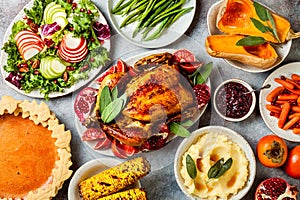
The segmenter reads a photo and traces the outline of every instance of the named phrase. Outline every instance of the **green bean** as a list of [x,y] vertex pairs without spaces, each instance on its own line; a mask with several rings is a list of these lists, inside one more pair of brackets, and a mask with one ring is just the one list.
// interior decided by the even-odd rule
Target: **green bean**
[[172,25],[176,20],[177,22],[177,19],[186,13],[191,11],[194,7],[190,7],[188,8],[187,8],[183,10],[175,16],[171,23],[169,24]]
[[159,14],[159,15],[155,17],[155,19],[160,18],[162,16],[179,7],[183,4],[184,4],[186,0],[180,0],[178,3],[174,4],[174,5],[163,12]]
[[115,6],[112,10],[112,13],[114,13],[116,9],[118,9],[124,1],[125,0],[120,0]]
[[143,0],[141,1],[140,1],[136,4],[133,6],[132,5],[132,9],[129,11],[132,11],[147,3],[149,1],[147,0]]
[[137,0],[133,0],[130,5],[127,6],[122,13],[123,16],[127,15],[130,11],[130,9],[139,1]]
[[134,16],[138,16],[138,14],[140,14],[146,7],[146,5],[144,5],[144,6],[139,9],[138,9],[134,12],[127,16],[123,22],[121,23],[120,28],[121,28],[129,24],[128,22],[130,21],[130,23],[134,22],[130,19],[134,18]]
[[134,0],[130,0],[124,4],[120,6],[116,9],[112,11],[112,14],[119,14],[120,12],[121,11],[131,4],[133,2],[131,1],[135,1]]
[[153,34],[148,37],[149,38],[144,39],[144,41],[148,41],[153,40],[161,36],[162,33],[165,28],[165,27],[168,23],[168,21],[173,17],[171,16],[172,17],[168,17],[163,20],[158,28]]
[[155,11],[142,26],[142,28],[144,28],[148,26],[152,21],[155,17],[156,16],[162,11],[168,7],[168,6],[173,4],[173,2],[171,1],[169,1],[163,5],[162,6],[157,8],[157,9],[154,8]]

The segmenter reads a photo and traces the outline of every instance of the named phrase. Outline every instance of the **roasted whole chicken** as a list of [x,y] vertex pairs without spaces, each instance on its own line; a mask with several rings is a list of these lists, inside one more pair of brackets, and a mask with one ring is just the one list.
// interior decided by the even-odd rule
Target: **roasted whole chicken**
[[[133,66],[125,66],[128,68],[127,72],[120,70],[105,75],[99,82],[99,87],[95,105],[93,110],[89,117],[87,117],[83,123],[86,127],[103,132],[123,144],[139,148],[142,150],[149,150],[149,142],[156,136],[162,137],[165,143],[171,133],[169,127],[170,123],[175,122],[179,124],[189,120],[194,121],[200,113],[200,109],[203,105],[199,106],[199,99],[195,94],[192,83],[187,76],[180,68],[180,65],[174,59],[172,54],[167,53],[154,54],[143,58],[135,62]],[[113,121],[106,123],[101,119],[100,108],[100,98],[102,91],[106,85],[111,90],[117,87],[119,96],[126,94],[126,103],[121,111]],[[207,104],[210,98],[209,89],[207,86],[207,94],[204,98]]]

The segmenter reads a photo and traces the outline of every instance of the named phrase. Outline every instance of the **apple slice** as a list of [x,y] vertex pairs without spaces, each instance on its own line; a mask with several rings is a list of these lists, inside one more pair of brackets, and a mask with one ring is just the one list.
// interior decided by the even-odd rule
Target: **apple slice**
[[64,61],[74,63],[81,62],[87,56],[88,52],[87,42],[84,37],[76,38],[78,37],[73,37],[73,35],[74,34],[70,33],[64,36],[59,46],[58,53],[59,55]]
[[40,64],[40,71],[43,77],[50,80],[53,79],[57,78],[62,76],[66,69],[66,65],[64,65],[60,59],[56,57],[52,56],[48,56],[46,57],[41,59]]

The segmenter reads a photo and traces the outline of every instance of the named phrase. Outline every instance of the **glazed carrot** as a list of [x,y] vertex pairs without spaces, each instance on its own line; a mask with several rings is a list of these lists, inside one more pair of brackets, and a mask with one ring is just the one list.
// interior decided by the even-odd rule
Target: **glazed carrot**
[[298,116],[295,117],[291,119],[283,126],[283,130],[286,130],[293,126],[293,125],[299,121],[300,117]]
[[284,87],[278,86],[280,87],[277,87],[274,89],[267,95],[266,99],[268,102],[272,102],[276,97],[284,91]]
[[297,116],[300,117],[300,113],[295,113],[291,114],[287,117],[290,119],[291,119]]
[[299,81],[300,81],[300,75],[294,74],[291,75],[292,80]]
[[295,100],[276,100],[276,104],[280,104],[281,105],[287,102],[288,103],[292,103],[297,101]]
[[274,80],[276,80],[274,81],[280,84],[285,88],[290,89],[294,89],[294,85],[284,80],[279,78],[275,78]]
[[284,105],[283,103],[281,114],[280,112],[280,116],[278,122],[278,126],[279,128],[283,128],[284,125],[288,115],[291,107],[289,103],[285,103]]
[[286,78],[285,80],[290,83],[294,85],[294,87],[298,88],[299,89],[300,89],[300,85],[298,84],[294,81],[290,79]]
[[300,106],[300,95],[297,100],[297,105]]
[[300,134],[300,128],[293,128],[293,133],[298,134]]
[[300,106],[292,106],[291,109],[293,112],[297,112],[298,113],[299,112],[300,114]]
[[266,107],[269,111],[276,113],[280,113],[282,109],[279,107],[273,105],[267,104]]
[[277,99],[280,100],[297,100],[299,96],[300,95],[294,94],[279,94]]
[[300,90],[291,89],[285,88],[288,90],[292,93],[295,94],[300,95]]

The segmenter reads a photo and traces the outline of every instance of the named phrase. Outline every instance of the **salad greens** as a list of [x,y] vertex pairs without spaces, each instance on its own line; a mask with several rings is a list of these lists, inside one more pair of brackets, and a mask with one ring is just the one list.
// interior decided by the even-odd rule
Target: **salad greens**
[[[15,22],[12,28],[12,33],[9,37],[8,41],[4,44],[3,49],[7,54],[8,58],[5,66],[3,66],[6,72],[10,73],[6,79],[20,89],[28,93],[38,88],[45,99],[49,99],[49,94],[53,92],[63,92],[65,88],[69,88],[81,79],[86,79],[90,76],[88,74],[92,68],[93,69],[103,66],[109,59],[109,53],[107,49],[102,46],[104,39],[110,38],[110,31],[108,25],[104,25],[96,21],[99,16],[99,12],[93,3],[89,0],[80,0],[69,3],[71,1],[63,0],[34,0],[33,8],[28,9],[24,9],[26,16],[21,20]],[[58,46],[64,35],[69,33],[72,32],[75,37],[83,37],[87,40],[89,53],[83,61],[76,63],[65,63],[67,67],[67,79],[62,77],[52,80],[48,80],[39,73],[39,68],[34,67],[33,64],[37,59],[38,61],[47,56],[53,56],[58,57]],[[42,27],[52,28],[51,32],[47,33],[52,37],[42,37],[47,48],[32,58],[26,61],[23,60],[21,55],[18,50],[14,36],[21,31],[27,29],[32,30],[32,26],[38,27],[38,31],[37,34],[42,34]],[[54,29],[51,25],[47,25],[43,16],[45,8],[50,2],[55,2],[64,8],[67,15],[68,25],[63,29]],[[20,72],[19,69],[22,64],[28,66],[28,72]]]

